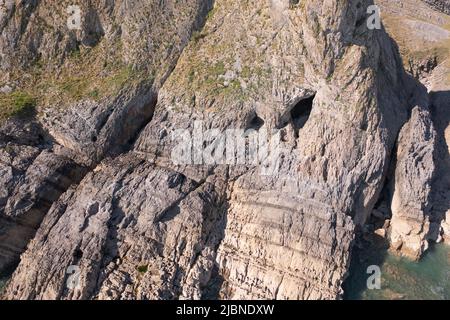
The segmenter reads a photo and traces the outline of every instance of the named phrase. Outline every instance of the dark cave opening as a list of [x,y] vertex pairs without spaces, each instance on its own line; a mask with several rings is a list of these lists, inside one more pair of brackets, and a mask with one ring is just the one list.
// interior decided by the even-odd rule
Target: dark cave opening
[[312,96],[301,100],[295,104],[295,105],[291,110],[290,112],[292,121],[295,128],[297,132],[304,127],[310,116],[312,109],[315,96],[316,95],[312,95]]
[[247,127],[247,130],[252,129],[257,131],[262,127],[263,127],[265,123],[263,119],[261,118],[256,114],[254,116],[249,123]]
[[81,251],[78,247],[78,249],[76,249],[73,255],[74,259],[79,260],[82,258],[83,254],[82,249]]

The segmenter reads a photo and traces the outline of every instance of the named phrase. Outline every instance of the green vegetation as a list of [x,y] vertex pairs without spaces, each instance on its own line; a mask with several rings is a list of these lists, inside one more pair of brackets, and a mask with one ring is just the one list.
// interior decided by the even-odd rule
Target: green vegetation
[[125,86],[127,82],[132,81],[133,77],[137,75],[138,74],[134,72],[130,66],[123,66],[118,69],[115,72],[105,79],[105,83],[106,87],[102,89],[112,88],[113,92],[117,92]]
[[[196,45],[199,41],[207,36],[207,33],[202,30],[197,30],[193,32],[191,36],[191,41]],[[213,17],[217,11],[217,7],[215,6],[209,11],[207,15],[206,20],[207,21]]]
[[126,87],[127,83],[131,83],[134,77],[138,76],[137,72],[135,72],[128,66],[123,65],[114,67],[112,70],[109,70],[109,75],[103,77],[99,77],[95,75],[87,74],[64,75],[56,79],[51,79],[40,83],[40,88],[50,92],[59,97],[64,101],[73,102],[79,101],[88,98],[98,100],[106,96],[110,96],[118,93],[122,88]]
[[251,68],[247,66],[245,66],[242,68],[241,75],[242,77],[246,79],[249,79],[251,76],[252,75]]
[[16,91],[6,94],[0,94],[0,121],[13,116],[24,117],[31,115],[34,112],[36,104],[36,99],[32,95],[27,92],[23,91]]
[[85,95],[85,93],[89,86],[88,79],[87,79],[80,77],[70,77],[68,78],[63,80],[59,85],[59,89],[64,92],[68,94],[72,99],[78,100],[82,99]]
[[219,77],[224,75],[226,71],[224,62],[221,61],[207,67],[205,78],[208,83],[212,83],[216,82],[219,78]]
[[143,274],[147,273],[148,269],[148,265],[141,265],[137,267],[137,271],[141,274]]
[[[270,66],[264,65],[264,61],[246,59],[241,62],[242,67],[240,71],[235,68],[236,58],[231,56],[227,57],[220,56],[219,60],[207,61],[211,58],[207,58],[201,50],[187,61],[181,60],[178,65],[178,70],[169,78],[169,82],[178,87],[189,89],[191,94],[183,94],[186,99],[185,103],[192,106],[196,104],[194,97],[200,98],[204,101],[220,101],[234,103],[246,101],[252,95],[258,95],[259,88],[269,86],[268,81],[271,81],[271,71]],[[217,56],[221,53],[211,52],[207,52],[208,56]]]
[[37,106],[46,108],[50,106],[61,107],[84,100],[90,100],[99,101],[106,98],[116,96],[120,91],[132,87],[143,80],[153,81],[155,75],[145,68],[135,69],[123,62],[121,55],[121,41],[111,43],[104,43],[92,48],[83,48],[70,52],[66,57],[62,66],[49,63],[45,61],[37,60],[26,70],[16,70],[11,73],[10,81],[16,84],[18,90],[7,94],[0,93],[0,121],[13,116],[26,116],[33,113]]
[[191,40],[192,41],[196,44],[202,39],[206,37],[206,34],[200,31],[195,31],[192,33]]
[[207,20],[208,20],[214,16],[214,15],[217,11],[217,7],[215,5],[209,12],[207,16]]

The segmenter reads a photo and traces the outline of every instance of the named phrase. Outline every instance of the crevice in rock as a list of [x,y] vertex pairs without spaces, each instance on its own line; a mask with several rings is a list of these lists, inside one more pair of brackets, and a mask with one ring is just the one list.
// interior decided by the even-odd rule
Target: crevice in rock
[[[217,220],[212,220],[205,216],[202,228],[202,235],[206,236],[205,243],[208,243],[214,247],[214,259],[212,267],[209,271],[209,277],[205,283],[201,284],[200,288],[202,293],[201,300],[216,300],[220,298],[220,293],[224,279],[220,272],[220,268],[216,260],[216,256],[220,246],[225,236],[225,230],[228,223],[227,218],[227,213],[229,209],[229,203],[227,199],[223,199],[222,203],[215,211],[215,215],[218,215]],[[204,223],[206,219],[208,223]]]
[[[147,89],[152,91],[145,100],[143,110],[147,111],[140,115],[144,118],[137,127],[133,129],[134,133],[130,135],[130,138],[126,141],[117,154],[122,154],[130,151],[142,132],[147,126],[152,121],[156,107],[158,103],[158,99],[159,89],[164,86],[165,83],[174,71],[180,57],[186,48],[189,41],[187,41],[182,47],[178,56],[174,61],[173,65],[171,66],[161,79],[160,83],[157,84],[153,83],[152,88]],[[192,29],[192,33],[200,30],[204,27],[209,12],[213,9],[215,1],[213,0],[208,0],[203,3],[203,8],[199,12]],[[108,120],[104,120],[105,124]]]
[[[367,266],[375,265],[381,268],[388,254],[389,250],[395,250],[400,253],[406,241],[398,241],[393,244],[391,239],[393,230],[392,224],[393,214],[391,210],[393,203],[394,192],[397,186],[396,177],[396,171],[401,165],[397,158],[402,130],[404,130],[406,125],[411,125],[412,115],[410,111],[403,127],[399,129],[391,155],[389,166],[384,175],[384,181],[376,202],[366,223],[360,228],[356,230],[355,241],[351,254],[351,263],[348,272],[348,277],[344,282],[343,286],[345,294],[343,298],[350,299],[361,299],[363,292],[367,289],[366,285],[366,281],[370,274],[367,274]],[[427,208],[421,208],[424,212],[425,217],[419,218],[424,224],[428,216],[432,220],[432,216]],[[428,203],[435,201],[427,200]],[[419,162],[424,160],[418,159]]]
[[[191,299],[195,297],[190,294],[195,294],[196,297],[204,299],[205,291],[210,290],[210,283],[212,276],[215,276],[214,272],[217,268],[216,259],[217,250],[224,236],[226,221],[226,214],[228,206],[225,195],[218,192],[212,184],[203,184],[204,190],[199,190],[200,186],[188,194],[191,194],[198,190],[200,191],[196,196],[200,197],[204,204],[202,211],[202,217],[200,238],[196,244],[195,249],[186,268],[178,268],[171,279],[172,286],[176,290],[166,290],[162,292],[162,296],[172,299]],[[185,283],[186,277],[191,273],[192,269],[198,270],[199,266],[202,271],[201,276],[193,284]],[[183,293],[188,295],[182,297]]]
[[[2,203],[0,210],[0,272],[15,268],[20,261],[20,256],[35,234],[47,212],[55,201],[73,184],[78,184],[87,172],[87,168],[64,156],[52,154],[55,146],[49,133],[44,131],[40,124],[33,118],[24,122],[18,119],[12,119],[2,126],[0,136],[0,147],[11,149],[11,163],[7,162],[1,164],[6,168],[11,167],[12,175],[8,184],[8,196]],[[30,147],[34,149],[33,154],[23,158],[22,151],[30,150]],[[23,166],[20,170],[13,164],[18,161],[23,162]]]
[[[123,187],[124,180],[127,176],[132,174],[139,164],[136,165],[129,168],[122,173],[120,178],[116,183],[112,195],[110,214],[107,224],[108,230],[102,246],[102,255],[100,261],[94,266],[94,270],[89,276],[87,289],[82,294],[85,296],[80,298],[86,298],[98,296],[100,292],[103,282],[112,271],[107,271],[106,267],[111,263],[119,258],[119,250],[118,246],[119,238],[118,230],[120,225],[124,219],[126,215],[120,204],[120,198],[121,200],[120,192]],[[68,294],[66,291],[64,294]]]
[[74,163],[71,163],[60,169],[54,171],[51,178],[47,178],[42,181],[40,186],[35,190],[35,194],[33,198],[29,198],[28,194],[23,195],[15,194],[20,198],[14,203],[14,207],[10,206],[6,209],[10,211],[15,215],[9,217],[5,215],[5,211],[0,215],[0,219],[2,227],[0,238],[2,244],[0,247],[0,273],[4,269],[2,265],[8,268],[16,267],[20,261],[20,256],[27,246],[30,240],[33,239],[40,225],[50,208],[71,185],[79,183],[87,172],[87,168],[81,167]]
[[83,32],[84,34],[81,43],[85,46],[89,47],[93,47],[97,45],[101,40],[105,33],[101,22],[100,18],[94,8],[90,6],[84,18],[84,28]]
[[4,271],[0,271],[0,296],[1,296],[3,288],[3,287],[11,277],[17,266],[16,264],[12,264],[7,266],[2,270]]
[[202,10],[199,10],[193,29],[193,32],[198,31],[199,31],[203,28],[206,23],[209,12],[213,9],[215,4],[215,0],[206,0],[208,1],[204,1]]
[[209,281],[202,293],[202,300],[218,300],[220,297],[220,292],[223,284],[225,280],[223,276],[220,273],[219,267],[217,263],[215,263],[211,271],[211,276]]
[[[39,226],[53,203],[57,202],[61,195],[72,185],[78,185],[85,176],[96,167],[97,164],[103,161],[104,157],[110,155],[119,155],[130,151],[131,148],[139,136],[142,130],[151,122],[157,102],[158,90],[149,93],[140,91],[138,95],[147,100],[141,110],[133,110],[132,105],[129,110],[130,114],[137,113],[139,118],[137,122],[139,124],[133,128],[133,124],[123,131],[132,130],[128,138],[118,144],[117,141],[113,141],[113,148],[110,149],[111,153],[107,152],[96,161],[89,168],[79,167],[84,170],[76,177],[78,178],[69,181],[69,185],[59,186],[55,189],[58,194],[53,194],[50,202],[43,199],[38,199],[34,207],[34,212],[38,213],[36,217],[33,217],[33,221],[37,222],[33,232],[30,236],[23,239],[26,243],[23,249],[24,251],[27,244],[33,237]],[[202,29],[206,21],[207,16],[214,4],[214,0],[209,0],[204,2],[202,9],[198,13],[192,32]],[[85,36],[85,45],[94,46],[99,42],[104,33],[99,21],[94,21],[98,32],[88,32]],[[177,63],[177,59],[174,59],[173,68],[169,68],[169,72],[163,77],[163,81],[157,85],[159,89],[169,77]],[[45,143],[50,145],[43,146],[39,143],[41,150],[52,150],[52,144],[55,144],[53,136]],[[97,130],[98,133],[105,126],[113,112],[109,112],[100,124],[100,130]],[[98,134],[93,134],[90,140],[95,143],[101,140],[102,137]],[[19,261],[16,261],[8,270],[14,271]],[[180,51],[180,56],[186,47],[188,39]],[[123,117],[119,117],[114,121],[124,121]],[[110,228],[111,233],[115,229],[115,225]],[[92,16],[92,20],[98,20],[98,17]],[[33,1],[32,11],[37,2]],[[33,140],[33,146],[37,144]],[[43,140],[40,136],[38,140]],[[154,90],[149,87],[148,90]],[[51,186],[57,186],[52,183]],[[100,269],[99,275],[102,273]],[[135,98],[140,98],[136,95]],[[14,137],[9,138],[14,140]]]
[[23,8],[23,15],[21,16],[20,27],[20,31],[19,36],[23,35],[25,32],[27,28],[31,18],[34,12],[37,8],[39,4],[39,0],[35,0],[33,1],[25,1],[20,4]]
[[[194,186],[194,188],[178,199],[173,203],[157,217],[155,217],[154,222],[155,224],[160,223],[164,223],[170,221],[176,217],[180,212],[180,206],[181,202],[185,199],[193,192],[199,188],[204,184],[204,181],[199,184],[200,185]],[[184,180],[185,175],[179,174],[182,175]]]
[[125,213],[119,205],[118,207],[118,199],[113,200],[113,207],[112,212],[110,218],[108,222],[108,230],[102,251],[102,259],[96,267],[96,269],[94,273],[90,279],[91,283],[90,284],[89,291],[84,293],[86,297],[90,297],[97,296],[99,293],[104,280],[107,278],[110,272],[106,272],[106,267],[111,263],[119,258],[119,247],[118,249],[119,238],[118,229],[120,224],[125,217]]

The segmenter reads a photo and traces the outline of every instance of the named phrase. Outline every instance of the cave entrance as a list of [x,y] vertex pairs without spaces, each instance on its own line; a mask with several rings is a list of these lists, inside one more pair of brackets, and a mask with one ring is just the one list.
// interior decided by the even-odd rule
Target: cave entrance
[[261,118],[256,114],[255,114],[247,126],[246,130],[248,130],[252,129],[257,131],[263,127],[265,123],[263,119]]
[[302,129],[308,120],[310,116],[312,110],[313,104],[315,97],[315,95],[311,95],[313,96],[301,100],[294,105],[290,112],[292,121],[297,134],[298,135],[299,130]]

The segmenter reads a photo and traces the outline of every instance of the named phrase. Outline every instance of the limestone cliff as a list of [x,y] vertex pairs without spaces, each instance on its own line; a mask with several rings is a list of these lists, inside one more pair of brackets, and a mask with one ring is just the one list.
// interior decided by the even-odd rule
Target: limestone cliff
[[[17,266],[1,298],[18,299],[341,299],[343,282],[347,275],[354,241],[375,214],[382,197],[389,203],[389,238],[394,249],[415,259],[422,254],[437,227],[439,236],[448,227],[434,203],[444,203],[448,192],[438,173],[448,168],[443,142],[448,122],[436,119],[435,108],[445,109],[445,97],[429,94],[416,73],[408,73],[396,44],[384,29],[368,28],[368,8],[374,1],[311,0],[144,1],[78,1],[83,16],[79,30],[69,30],[64,17],[68,3],[58,1],[6,2],[0,14],[0,59],[3,102],[22,108],[5,113],[0,133],[2,183],[6,186],[0,197],[0,270]],[[240,156],[220,134],[233,131],[247,149]],[[69,266],[78,267],[79,277],[75,287],[67,286]],[[251,158],[252,146],[257,146],[260,157]],[[175,152],[181,145],[188,154],[181,157]],[[277,152],[274,164],[269,161],[275,144]],[[241,156],[248,161],[236,161]]]

